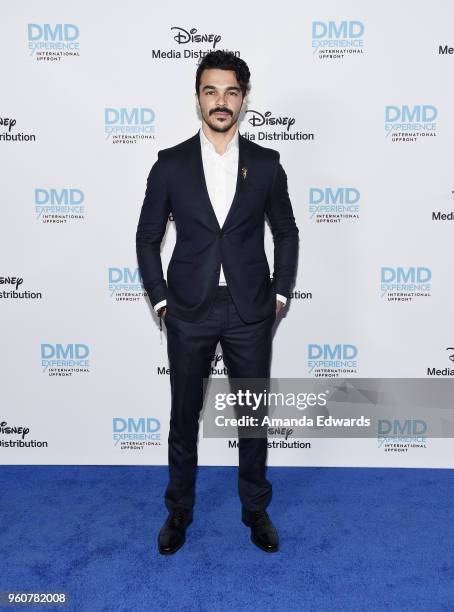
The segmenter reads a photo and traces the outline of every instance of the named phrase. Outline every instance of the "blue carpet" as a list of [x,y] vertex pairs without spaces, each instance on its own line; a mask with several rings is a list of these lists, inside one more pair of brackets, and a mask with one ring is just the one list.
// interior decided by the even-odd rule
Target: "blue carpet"
[[167,467],[107,466],[10,466],[1,468],[1,528],[0,591],[69,592],[72,604],[64,608],[38,606],[33,610],[121,611],[131,610],[218,611],[354,611],[396,610],[454,611],[454,471],[429,469],[269,468],[268,473],[275,492],[268,510],[280,533],[281,551],[272,555],[259,550],[249,540],[250,531],[240,521],[240,508],[236,485],[236,468],[200,467],[198,476],[197,501],[193,524],[188,528],[186,545],[173,556],[163,557],[156,552],[156,536],[167,514],[162,499],[167,479]]

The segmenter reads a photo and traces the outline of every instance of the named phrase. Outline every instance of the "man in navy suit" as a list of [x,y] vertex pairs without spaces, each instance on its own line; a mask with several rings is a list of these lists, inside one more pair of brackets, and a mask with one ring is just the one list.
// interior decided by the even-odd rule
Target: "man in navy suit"
[[[166,325],[171,389],[171,411],[168,443],[169,481],[165,494],[165,503],[169,513],[157,539],[160,554],[173,554],[184,544],[186,527],[192,522],[196,480],[198,423],[204,397],[203,379],[208,378],[217,343],[221,344],[224,362],[230,378],[269,378],[273,323],[289,295],[296,273],[299,238],[287,189],[287,179],[277,151],[253,143],[239,134],[237,122],[249,89],[250,72],[245,62],[230,52],[217,51],[207,54],[198,67],[196,77],[196,100],[202,119],[201,129],[186,141],[158,152],[158,159],[150,170],[136,235],[137,255],[143,284],[153,306]],[[242,510],[242,521],[251,528],[251,540],[268,553],[278,550],[278,534],[266,510],[272,496],[272,487],[266,476],[267,437],[239,438],[239,466],[238,487]],[[163,275],[160,248],[170,212],[173,216],[177,237],[165,280]],[[269,220],[274,242],[274,268],[272,281],[264,247],[265,215]]]

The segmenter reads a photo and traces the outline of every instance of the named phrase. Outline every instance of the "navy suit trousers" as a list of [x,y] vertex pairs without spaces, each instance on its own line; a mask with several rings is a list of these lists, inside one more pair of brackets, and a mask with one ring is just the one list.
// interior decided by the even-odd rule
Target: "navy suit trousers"
[[[172,316],[172,312],[167,311],[164,320],[167,331],[167,343],[170,371],[171,397],[171,411],[168,447],[169,480],[165,495],[165,505],[170,510],[181,506],[193,512],[195,500],[195,486],[198,456],[197,447],[200,414],[204,398],[203,379],[208,378],[218,342],[221,344],[224,362],[230,378],[270,378],[272,336],[275,313],[259,322],[245,323],[240,317],[227,286],[219,286],[213,306],[207,318],[201,322],[187,322]],[[266,477],[267,437],[240,437],[238,441],[239,455],[238,490],[243,513],[265,509],[271,500],[272,486]]]

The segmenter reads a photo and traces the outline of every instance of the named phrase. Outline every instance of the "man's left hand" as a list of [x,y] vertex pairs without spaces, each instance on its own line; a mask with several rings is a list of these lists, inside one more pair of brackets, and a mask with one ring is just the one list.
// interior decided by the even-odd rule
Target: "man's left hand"
[[285,305],[284,303],[277,299],[276,302],[276,318],[277,316],[281,310]]

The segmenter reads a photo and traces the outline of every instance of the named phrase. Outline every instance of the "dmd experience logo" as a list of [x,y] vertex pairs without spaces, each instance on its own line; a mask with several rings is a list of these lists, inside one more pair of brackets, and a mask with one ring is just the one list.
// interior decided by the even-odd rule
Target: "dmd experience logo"
[[72,376],[73,374],[86,373],[90,372],[90,349],[88,345],[76,343],[62,344],[41,343],[41,361],[42,373],[45,373],[49,376]]
[[348,376],[358,373],[358,349],[356,345],[350,344],[338,344],[334,345],[326,344],[308,344],[307,359],[307,363],[308,373],[315,377],[336,378],[340,376]]
[[108,267],[108,277],[110,298],[117,302],[124,301],[138,301],[147,295],[146,290],[145,292],[138,267],[134,269],[125,267],[124,268],[112,267]]
[[[245,118],[253,130],[245,132],[242,135],[252,141],[261,141],[265,140],[282,141],[304,141],[309,140],[313,141],[315,137],[314,133],[307,133],[292,129],[296,121],[295,117],[273,115],[270,111],[260,112],[256,110],[248,109],[245,114]],[[256,132],[255,128],[259,128]]]
[[66,57],[79,57],[80,44],[79,39],[80,32],[78,26],[74,24],[61,23],[52,25],[47,23],[42,24],[32,23],[27,24],[27,31],[28,47],[30,51],[30,55],[35,57],[37,61],[48,61],[57,62]]
[[69,221],[81,220],[85,219],[85,195],[82,190],[75,188],[35,188],[34,193],[34,206],[36,219],[44,224],[63,224]]
[[343,59],[347,55],[363,55],[365,50],[364,41],[365,26],[363,22],[359,21],[312,21],[312,41],[313,55],[315,55],[320,59]]
[[379,419],[377,426],[377,446],[387,452],[402,453],[414,448],[425,449],[427,442],[427,422],[415,419],[404,420],[397,420]]
[[144,450],[150,446],[161,446],[161,424],[159,420],[153,417],[142,417],[138,418],[128,417],[114,417],[112,423],[113,427],[112,438],[115,446],[122,450]]
[[309,190],[309,207],[310,219],[318,223],[339,223],[343,221],[359,219],[359,215],[361,195],[359,189],[352,187],[311,187]]
[[411,106],[405,105],[398,106],[394,105],[387,105],[385,108],[385,121],[384,125],[385,131],[385,137],[390,139],[391,142],[415,142],[419,139],[426,137],[435,137],[437,134],[437,125],[436,120],[438,116],[438,111],[436,107],[432,105],[415,105]]
[[122,107],[118,108],[109,107],[104,109],[104,128],[106,139],[115,144],[136,144],[141,141],[155,140],[155,112],[150,108],[142,107],[126,108]]
[[416,298],[427,297],[431,297],[432,285],[432,273],[430,269],[426,267],[407,267],[382,267],[380,271],[380,282],[381,298],[386,298],[387,301],[410,302]]

